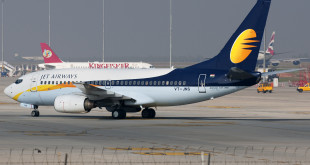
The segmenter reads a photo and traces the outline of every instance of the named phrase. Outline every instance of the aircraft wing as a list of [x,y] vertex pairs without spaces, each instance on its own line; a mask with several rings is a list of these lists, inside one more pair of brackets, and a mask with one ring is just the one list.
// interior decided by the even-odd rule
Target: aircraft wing
[[84,83],[74,83],[74,85],[82,91],[82,93],[86,95],[89,99],[94,100],[110,99],[121,100],[128,100],[132,99],[132,98],[116,93],[112,91],[96,87],[95,85],[92,85]]
[[298,68],[300,69],[296,69],[282,70],[278,71],[268,72],[260,73],[263,75],[261,76],[265,76],[272,75],[282,73],[295,72],[296,71],[305,70],[305,68]]

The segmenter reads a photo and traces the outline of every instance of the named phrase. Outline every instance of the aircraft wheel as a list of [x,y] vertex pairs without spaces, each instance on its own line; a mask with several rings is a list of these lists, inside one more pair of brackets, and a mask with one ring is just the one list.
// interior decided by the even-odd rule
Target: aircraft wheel
[[31,116],[34,117],[39,117],[40,114],[38,110],[34,110],[31,112]]
[[142,113],[142,118],[155,118],[156,114],[155,110],[151,108],[147,108],[143,110]]
[[126,118],[126,112],[124,110],[120,109],[117,109],[112,112],[112,117],[115,119],[122,119]]

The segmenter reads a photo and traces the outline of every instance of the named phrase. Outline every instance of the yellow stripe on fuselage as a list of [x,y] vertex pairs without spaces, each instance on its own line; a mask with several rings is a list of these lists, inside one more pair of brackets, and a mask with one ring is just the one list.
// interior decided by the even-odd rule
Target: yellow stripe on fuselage
[[23,94],[25,92],[36,91],[40,92],[41,91],[47,91],[59,89],[63,88],[72,87],[77,87],[71,84],[59,84],[57,85],[42,85],[35,87],[34,87],[23,92],[21,92],[14,96],[13,99],[17,101],[21,94]]

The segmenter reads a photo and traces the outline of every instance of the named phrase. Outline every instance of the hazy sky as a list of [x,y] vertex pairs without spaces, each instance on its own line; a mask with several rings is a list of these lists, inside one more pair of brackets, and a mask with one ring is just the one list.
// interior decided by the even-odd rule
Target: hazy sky
[[[169,0],[105,0],[105,61],[137,61],[156,62],[169,60]],[[190,61],[199,61],[206,58],[215,56],[222,49],[224,45],[256,2],[256,0],[172,0],[173,28],[172,39],[173,61],[179,62]],[[102,0],[51,0],[51,48],[65,61],[102,61]],[[4,59],[9,62],[13,60],[14,53],[19,53],[20,56],[41,56],[40,42],[48,42],[48,0],[5,0],[4,7]],[[283,57],[306,55],[310,56],[310,13],[309,9],[310,0],[272,0],[271,8],[267,25],[267,38],[268,42],[273,29],[276,31],[275,48],[277,52],[291,51],[289,54],[281,55]]]

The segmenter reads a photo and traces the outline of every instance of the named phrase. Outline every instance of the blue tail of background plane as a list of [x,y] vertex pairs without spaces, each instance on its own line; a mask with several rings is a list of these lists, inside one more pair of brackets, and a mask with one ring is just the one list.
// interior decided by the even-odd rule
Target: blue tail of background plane
[[229,70],[234,67],[241,69],[248,72],[251,72],[255,70],[255,68],[258,56],[263,35],[265,27],[270,6],[271,0],[258,0],[256,4],[233,35],[232,36],[218,55],[209,60],[193,65],[188,67],[188,69],[212,69]]

